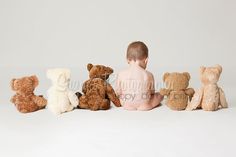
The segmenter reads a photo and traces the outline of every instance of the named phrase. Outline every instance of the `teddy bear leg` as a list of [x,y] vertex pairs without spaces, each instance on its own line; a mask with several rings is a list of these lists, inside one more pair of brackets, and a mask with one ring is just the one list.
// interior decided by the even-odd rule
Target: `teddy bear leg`
[[72,105],[68,105],[66,109],[66,112],[72,111],[74,108]]
[[45,107],[47,103],[47,100],[42,96],[35,96],[34,95],[33,100],[35,103],[35,105],[36,103],[40,110],[41,109],[45,108]]
[[20,105],[16,105],[18,111],[22,113],[28,113],[28,110],[24,108],[24,107]]
[[36,104],[30,103],[26,104],[24,103],[16,106],[19,112],[24,113],[34,112],[38,110],[39,108]]
[[52,105],[47,105],[47,108],[55,115],[60,115],[62,113],[59,106],[58,106],[54,104]]
[[89,104],[89,109],[93,111],[95,111],[99,109],[100,105],[102,102],[100,100],[96,99],[95,100],[91,100],[88,104]]
[[87,97],[84,95],[80,97],[79,100],[79,106],[78,104],[79,108],[84,109],[88,109],[89,107]]
[[229,107],[228,106],[228,102],[227,104],[226,98],[224,92],[221,88],[219,88],[220,96],[220,107],[225,108]]
[[101,105],[100,103],[100,108],[98,109],[105,110],[106,110],[110,108],[110,101],[107,99],[103,99]]

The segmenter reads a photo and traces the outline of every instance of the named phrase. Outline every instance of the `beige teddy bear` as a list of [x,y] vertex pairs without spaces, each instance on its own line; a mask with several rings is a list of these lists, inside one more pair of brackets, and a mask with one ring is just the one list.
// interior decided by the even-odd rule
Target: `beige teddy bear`
[[174,72],[175,73],[165,73],[163,77],[163,81],[164,81],[166,85],[166,89],[164,88],[160,90],[160,94],[164,96],[167,96],[167,103],[166,101],[167,106],[173,110],[183,110],[187,107],[189,99],[190,101],[194,93],[194,91],[192,88],[188,88],[190,78],[190,74],[187,72],[182,73],[178,73]]
[[217,84],[218,81],[221,73],[222,71],[222,67],[219,65],[214,66],[216,67],[201,67],[200,70],[200,75],[202,86],[194,95],[193,99],[192,100],[187,107],[186,110],[193,110],[197,108],[201,108],[206,111],[214,111],[219,109],[220,108],[226,108],[228,107],[224,92],[223,91]]

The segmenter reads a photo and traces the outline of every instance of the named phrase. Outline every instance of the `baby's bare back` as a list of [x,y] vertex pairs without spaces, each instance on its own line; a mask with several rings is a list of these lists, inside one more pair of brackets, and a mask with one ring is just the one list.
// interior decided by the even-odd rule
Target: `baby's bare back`
[[120,98],[120,100],[123,107],[128,106],[136,108],[141,105],[147,104],[150,102],[151,94],[154,93],[154,82],[153,75],[149,72],[145,70],[138,66],[133,65],[127,69],[120,72],[118,77],[117,86],[117,92]]

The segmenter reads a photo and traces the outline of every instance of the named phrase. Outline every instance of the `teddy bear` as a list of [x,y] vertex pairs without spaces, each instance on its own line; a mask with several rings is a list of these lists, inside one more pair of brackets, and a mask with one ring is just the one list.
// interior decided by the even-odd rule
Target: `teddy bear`
[[70,70],[68,69],[63,69],[57,68],[59,69],[49,69],[47,72],[47,78],[49,78],[52,82],[52,86],[48,89],[47,93],[48,97],[48,101],[47,108],[53,113],[57,115],[61,114],[62,113],[71,111],[78,106],[78,99],[74,92],[69,89],[70,77]]
[[187,107],[189,99],[190,101],[191,99],[194,94],[194,89],[190,88],[188,88],[189,85],[190,75],[188,72],[180,73],[175,72],[173,73],[165,73],[163,77],[163,80],[166,85],[166,89],[164,88],[160,90],[160,94],[164,96],[167,96],[167,103],[166,101],[167,106],[173,110],[183,110]]
[[192,100],[187,107],[186,110],[193,110],[199,108],[201,108],[206,111],[215,111],[219,109],[220,108],[227,108],[228,106],[224,92],[217,84],[218,81],[222,72],[222,67],[219,65],[217,65],[213,67],[200,67],[200,77],[202,86],[194,95]]
[[84,95],[78,92],[76,93],[79,99],[79,108],[84,109],[89,109],[94,111],[99,110],[106,110],[110,108],[110,101],[112,101],[113,102],[115,106],[119,107],[121,106],[120,101],[116,94],[115,94],[114,90],[110,84],[106,81],[109,77],[109,75],[113,73],[113,69],[112,68],[101,65],[93,65],[89,63],[87,66],[87,70],[89,71],[89,77],[90,79],[83,83],[82,91]]
[[37,97],[34,93],[35,88],[38,86],[39,82],[37,76],[33,75],[34,76],[29,76],[16,79],[15,78],[11,80],[10,87],[11,85],[12,90],[16,92],[16,94],[11,98],[11,102],[15,104],[16,107],[19,112],[24,113],[34,112],[41,109],[45,108],[47,101],[42,95],[38,96]]

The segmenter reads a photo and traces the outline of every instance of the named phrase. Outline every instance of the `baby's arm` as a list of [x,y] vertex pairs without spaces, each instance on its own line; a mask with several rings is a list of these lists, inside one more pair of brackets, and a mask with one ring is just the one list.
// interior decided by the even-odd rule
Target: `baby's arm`
[[147,99],[149,96],[149,98],[153,95],[155,94],[155,90],[154,79],[153,75],[150,73],[148,73],[148,77],[146,81],[144,83],[145,88],[146,92],[146,94],[145,92]]
[[151,103],[153,107],[153,108],[159,105],[163,99],[163,97],[159,92],[155,92],[155,83],[153,75],[151,75],[150,79],[150,83],[152,88],[151,89]]
[[147,95],[150,99],[149,98],[149,102],[148,104],[144,104],[138,107],[138,110],[145,111],[150,110],[158,106],[163,99],[163,96],[159,94],[161,93],[155,93],[155,84],[153,75],[151,74],[148,79],[147,83],[147,87],[145,88],[149,89],[147,91]]

